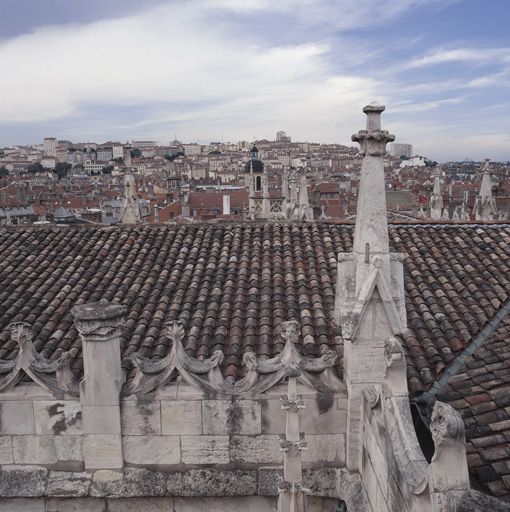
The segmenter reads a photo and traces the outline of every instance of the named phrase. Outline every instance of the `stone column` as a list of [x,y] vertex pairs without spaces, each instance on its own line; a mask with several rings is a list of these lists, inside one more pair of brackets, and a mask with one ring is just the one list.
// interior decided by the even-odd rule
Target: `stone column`
[[75,306],[72,310],[75,320],[76,327],[81,337],[84,367],[84,377],[80,384],[80,401],[81,399],[84,439],[84,460],[86,470],[109,469],[122,469],[123,465],[120,412],[120,392],[123,381],[121,369],[120,340],[121,328],[125,318],[126,306],[111,304],[104,300],[97,303]]

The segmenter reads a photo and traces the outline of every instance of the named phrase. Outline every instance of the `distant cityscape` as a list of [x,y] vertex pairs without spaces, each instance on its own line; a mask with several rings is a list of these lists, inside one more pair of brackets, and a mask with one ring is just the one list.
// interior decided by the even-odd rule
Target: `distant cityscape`
[[[174,140],[165,145],[149,140],[134,140],[130,142],[79,143],[47,137],[38,145],[5,147],[0,149],[0,224],[6,225],[51,223],[64,224],[103,224],[285,219],[353,221],[356,209],[361,158],[356,148],[344,145],[296,142],[284,131],[277,131],[274,140],[243,141],[235,143],[212,142],[204,145]],[[510,163],[462,161],[439,164],[413,152],[413,144],[395,143],[390,146],[385,162],[387,205],[391,220],[404,222],[437,221],[502,221],[510,217]],[[491,197],[482,199],[482,177],[486,181],[483,192]],[[483,213],[481,203],[488,205]]]

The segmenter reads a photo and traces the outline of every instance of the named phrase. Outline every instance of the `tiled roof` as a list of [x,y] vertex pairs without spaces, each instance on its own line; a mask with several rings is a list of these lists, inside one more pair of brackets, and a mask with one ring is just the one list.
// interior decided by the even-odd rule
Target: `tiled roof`
[[493,495],[504,497],[510,501],[510,316],[507,316],[488,340],[466,360],[459,372],[450,379],[449,384],[442,389],[437,398],[450,404],[462,415],[466,428],[468,463],[477,484]]
[[407,190],[386,190],[386,203],[388,209],[403,208],[408,208],[417,205],[417,200],[415,200],[411,191]]
[[[75,227],[1,228],[0,236],[0,358],[13,358],[18,347],[9,338],[7,326],[12,321],[24,321],[33,325],[36,348],[46,357],[54,358],[69,350],[77,372],[81,366],[81,346],[70,311],[73,305],[105,299],[119,301],[129,307],[123,335],[124,365],[129,365],[130,354],[139,350],[146,356],[163,356],[169,351],[168,341],[162,334],[164,321],[179,319],[184,323],[186,332],[185,347],[198,357],[207,356],[219,348],[225,352],[225,372],[235,377],[244,352],[253,350],[258,354],[272,356],[284,347],[279,337],[281,321],[293,318],[300,322],[302,329],[301,350],[307,354],[318,354],[332,347],[342,356],[340,329],[333,324],[337,253],[352,251],[353,225],[280,223],[266,224],[239,223],[216,225],[199,224],[175,226]],[[405,281],[409,334],[404,337],[408,356],[408,379],[411,392],[415,394],[427,388],[458,353],[465,348],[510,294],[510,225],[447,225],[396,225],[389,227],[392,250],[409,254],[405,261]]]

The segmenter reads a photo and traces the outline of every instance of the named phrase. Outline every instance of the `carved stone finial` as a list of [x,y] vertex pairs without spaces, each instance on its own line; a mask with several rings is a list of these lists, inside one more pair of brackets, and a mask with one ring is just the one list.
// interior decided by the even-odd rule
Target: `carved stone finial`
[[431,431],[434,442],[437,449],[442,443],[451,440],[462,443],[465,441],[464,424],[459,414],[449,405],[439,401],[436,401],[433,410],[431,420]]
[[440,494],[447,491],[468,489],[470,485],[466,454],[464,423],[458,412],[447,404],[437,401],[434,406],[431,422],[431,431],[435,446],[435,451],[429,469],[429,481],[432,494]]
[[112,304],[103,299],[98,303],[93,303],[74,306],[71,311],[74,316],[76,327],[82,338],[86,337],[86,341],[104,341],[113,336],[120,334],[120,327],[122,326],[127,309],[126,306],[118,304]]
[[286,341],[289,340],[293,342],[297,342],[297,339],[299,335],[299,323],[295,320],[290,320],[282,322],[282,331],[281,335]]
[[443,199],[441,191],[441,172],[438,168],[434,173],[434,181],[433,192],[429,199],[430,217],[434,220],[439,220],[442,218],[443,204]]
[[184,327],[181,321],[170,321],[165,324],[165,335],[173,341],[177,340],[181,341],[184,337]]
[[380,114],[385,110],[385,106],[376,103],[372,103],[363,108],[363,112],[367,114],[367,126],[366,130],[361,130],[356,134],[352,134],[352,141],[360,143],[360,153],[364,156],[383,156],[385,153],[386,144],[395,140],[395,136],[385,130],[381,130]]
[[476,198],[473,210],[475,220],[485,222],[494,220],[498,214],[496,202],[492,195],[492,185],[491,176],[488,170],[483,174],[479,194]]

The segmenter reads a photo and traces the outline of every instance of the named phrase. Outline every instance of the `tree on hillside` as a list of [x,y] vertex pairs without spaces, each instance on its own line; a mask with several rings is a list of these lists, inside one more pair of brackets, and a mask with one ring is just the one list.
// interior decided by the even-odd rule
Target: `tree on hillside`
[[164,155],[164,158],[169,161],[173,161],[177,158],[181,156],[185,156],[183,152],[176,152],[178,153],[170,154],[168,153]]
[[0,178],[3,177],[7,176],[9,175],[9,171],[4,167],[0,167]]
[[41,163],[39,162],[34,162],[27,167],[27,171],[31,173],[33,173],[42,172],[44,169]]
[[58,162],[56,165],[55,169],[52,171],[57,175],[59,180],[66,176],[68,171],[72,168],[72,164],[65,162]]

